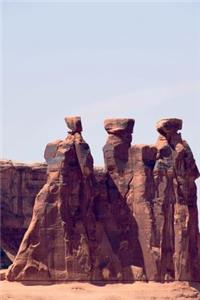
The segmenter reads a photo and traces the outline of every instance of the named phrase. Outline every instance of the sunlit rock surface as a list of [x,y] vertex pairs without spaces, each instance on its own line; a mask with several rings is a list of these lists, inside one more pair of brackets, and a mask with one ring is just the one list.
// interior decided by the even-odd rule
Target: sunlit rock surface
[[[179,132],[182,127],[182,119],[165,119],[158,122],[156,126],[159,133],[158,141],[153,145],[131,145],[134,119],[107,119],[104,124],[109,136],[103,149],[106,168],[94,168],[92,156],[88,145],[84,140],[82,134],[82,126],[80,117],[66,117],[65,121],[69,129],[67,138],[47,144],[45,151],[46,165],[20,166],[8,161],[1,162],[2,186],[3,248],[14,256],[25,231],[25,234],[13,263],[7,274],[8,280],[49,280],[120,281],[120,282],[141,280],[164,281],[185,280],[200,281],[198,213],[195,180],[200,176],[190,148]],[[30,220],[34,202],[32,220]]]

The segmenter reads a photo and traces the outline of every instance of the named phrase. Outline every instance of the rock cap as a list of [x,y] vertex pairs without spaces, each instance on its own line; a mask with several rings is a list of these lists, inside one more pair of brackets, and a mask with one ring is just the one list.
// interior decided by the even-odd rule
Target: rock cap
[[64,117],[66,124],[70,130],[70,133],[80,133],[82,132],[82,128],[81,117],[79,116],[73,116],[69,117],[65,117],[65,119]]
[[171,135],[177,132],[177,131],[182,129],[182,120],[177,118],[165,118],[167,119],[162,119],[156,123],[156,128],[158,132],[162,135],[166,136],[167,135]]
[[135,123],[135,120],[130,118],[115,118],[111,119],[106,119],[104,122],[104,126],[106,131],[110,134],[116,134],[126,132],[131,134],[133,132],[133,128]]

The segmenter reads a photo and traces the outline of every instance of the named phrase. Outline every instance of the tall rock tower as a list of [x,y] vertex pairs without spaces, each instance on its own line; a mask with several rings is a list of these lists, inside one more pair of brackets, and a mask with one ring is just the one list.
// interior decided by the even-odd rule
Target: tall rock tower
[[131,145],[133,128],[135,121],[131,119],[108,119],[103,122],[109,138],[103,148],[105,163],[105,169],[93,169],[93,159],[88,145],[82,137],[82,126],[80,117],[66,117],[65,121],[69,129],[67,137],[63,140],[58,140],[47,145],[44,154],[47,164],[47,180],[36,197],[31,221],[22,241],[16,257],[7,274],[8,280],[61,281],[74,280],[89,281],[104,280],[109,281],[132,282],[138,280],[167,281],[179,280],[196,281],[200,280],[200,263],[198,257],[198,223],[197,194],[195,180],[200,176],[192,154],[187,142],[183,140],[179,132],[182,128],[182,119],[163,119],[157,123],[158,139],[155,145]]

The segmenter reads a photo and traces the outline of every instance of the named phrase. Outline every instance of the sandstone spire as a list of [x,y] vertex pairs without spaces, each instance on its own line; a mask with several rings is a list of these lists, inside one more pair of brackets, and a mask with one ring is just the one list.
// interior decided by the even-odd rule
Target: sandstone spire
[[[158,122],[156,127],[160,135],[155,145],[131,145],[134,119],[108,119],[103,123],[109,136],[103,149],[106,169],[93,168],[93,159],[88,145],[82,137],[82,126],[80,117],[66,117],[65,121],[69,129],[68,136],[64,139],[49,143],[46,147],[44,155],[47,163],[47,178],[45,184],[36,196],[33,212],[32,219],[22,241],[18,252],[7,276],[8,280],[46,280],[56,281],[79,280],[94,281],[98,280],[117,281],[151,280],[156,281],[183,280],[196,281],[200,280],[200,269],[198,253],[198,239],[199,235],[198,224],[197,195],[195,181],[200,175],[190,148],[179,132],[182,127],[182,119],[164,119]],[[19,201],[21,214],[25,203]],[[9,227],[10,210],[6,218]],[[20,171],[21,181],[23,181],[22,171]],[[21,191],[19,195],[21,200],[23,194]],[[4,189],[5,196],[7,185]],[[9,238],[4,244],[9,243]]]

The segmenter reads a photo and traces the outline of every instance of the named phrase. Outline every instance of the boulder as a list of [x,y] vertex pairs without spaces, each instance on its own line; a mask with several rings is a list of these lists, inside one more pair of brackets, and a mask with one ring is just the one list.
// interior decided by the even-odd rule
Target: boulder
[[76,133],[81,133],[82,131],[82,127],[81,118],[78,116],[74,116],[76,117],[65,117],[65,121],[67,125],[70,130],[70,132],[71,134]]

